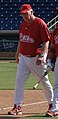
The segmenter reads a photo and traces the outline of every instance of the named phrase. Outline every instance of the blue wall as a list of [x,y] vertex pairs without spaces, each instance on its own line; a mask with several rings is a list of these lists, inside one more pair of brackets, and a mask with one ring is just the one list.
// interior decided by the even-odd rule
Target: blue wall
[[19,26],[22,21],[22,18],[20,12],[19,14],[19,9],[22,4],[27,3],[31,4],[32,7],[35,12],[34,15],[35,15],[43,19],[46,23],[56,16],[58,14],[56,10],[56,7],[58,7],[58,0],[0,0],[0,30],[19,30]]

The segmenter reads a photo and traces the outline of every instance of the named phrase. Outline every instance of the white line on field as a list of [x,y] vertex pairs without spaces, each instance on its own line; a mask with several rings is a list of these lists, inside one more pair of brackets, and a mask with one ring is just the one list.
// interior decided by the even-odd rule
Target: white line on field
[[[27,104],[23,104],[23,107],[35,105],[46,103],[48,101],[41,101],[43,102],[39,102]],[[0,112],[2,110],[5,110],[13,108],[14,107],[3,107],[5,108],[0,108]]]
[[46,103],[48,101],[44,101],[40,102],[32,103],[28,104],[24,104],[23,107],[26,106],[30,106],[40,104]]

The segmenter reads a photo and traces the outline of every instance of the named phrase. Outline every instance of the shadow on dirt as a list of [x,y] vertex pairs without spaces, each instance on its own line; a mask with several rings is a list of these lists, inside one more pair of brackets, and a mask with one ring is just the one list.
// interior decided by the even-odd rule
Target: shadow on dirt
[[4,116],[0,116],[0,119],[19,119],[21,117],[17,118],[19,117],[13,117],[9,116],[11,117],[7,116],[8,117]]

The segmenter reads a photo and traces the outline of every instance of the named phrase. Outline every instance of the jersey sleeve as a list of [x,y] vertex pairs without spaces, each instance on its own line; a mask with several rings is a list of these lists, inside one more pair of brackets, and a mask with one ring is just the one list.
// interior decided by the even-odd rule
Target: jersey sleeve
[[51,36],[47,26],[45,22],[41,19],[40,22],[39,26],[40,28],[39,32],[40,38],[42,42],[50,41],[50,38]]

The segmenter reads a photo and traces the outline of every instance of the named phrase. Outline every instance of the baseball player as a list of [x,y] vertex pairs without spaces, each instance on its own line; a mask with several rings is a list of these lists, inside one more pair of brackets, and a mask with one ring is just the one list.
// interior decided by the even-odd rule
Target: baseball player
[[[47,27],[46,23],[41,19],[37,17],[34,16],[32,6],[31,8],[30,4],[23,4],[20,8],[20,12],[24,21],[22,23],[20,26],[19,35],[19,41],[16,54],[16,61],[18,64],[16,79],[15,90],[14,101],[14,105],[13,109],[8,112],[9,115],[13,115],[22,114],[22,112],[21,108],[23,103],[24,91],[24,85],[30,75],[31,72],[35,77],[38,81],[40,76],[41,77],[45,71],[46,67],[46,57],[48,52],[48,48],[50,39],[50,34]],[[51,108],[53,100],[53,89],[49,81],[48,76],[47,74],[44,78],[45,79],[41,81],[41,84],[46,97],[49,105],[49,109]],[[39,49],[41,41],[42,42],[42,46],[40,55],[37,55],[37,49],[38,47]],[[19,55],[21,55],[20,57],[20,61],[19,59]]]
[[[51,60],[53,57],[53,55],[57,56],[56,57],[56,59],[54,71],[54,92],[53,105],[51,109],[47,112],[46,116],[51,116],[49,117],[58,116],[58,25],[56,25],[56,27],[53,32],[52,34],[51,43],[51,49],[49,54],[48,65],[51,66]],[[54,54],[54,53],[55,53],[56,54]]]

